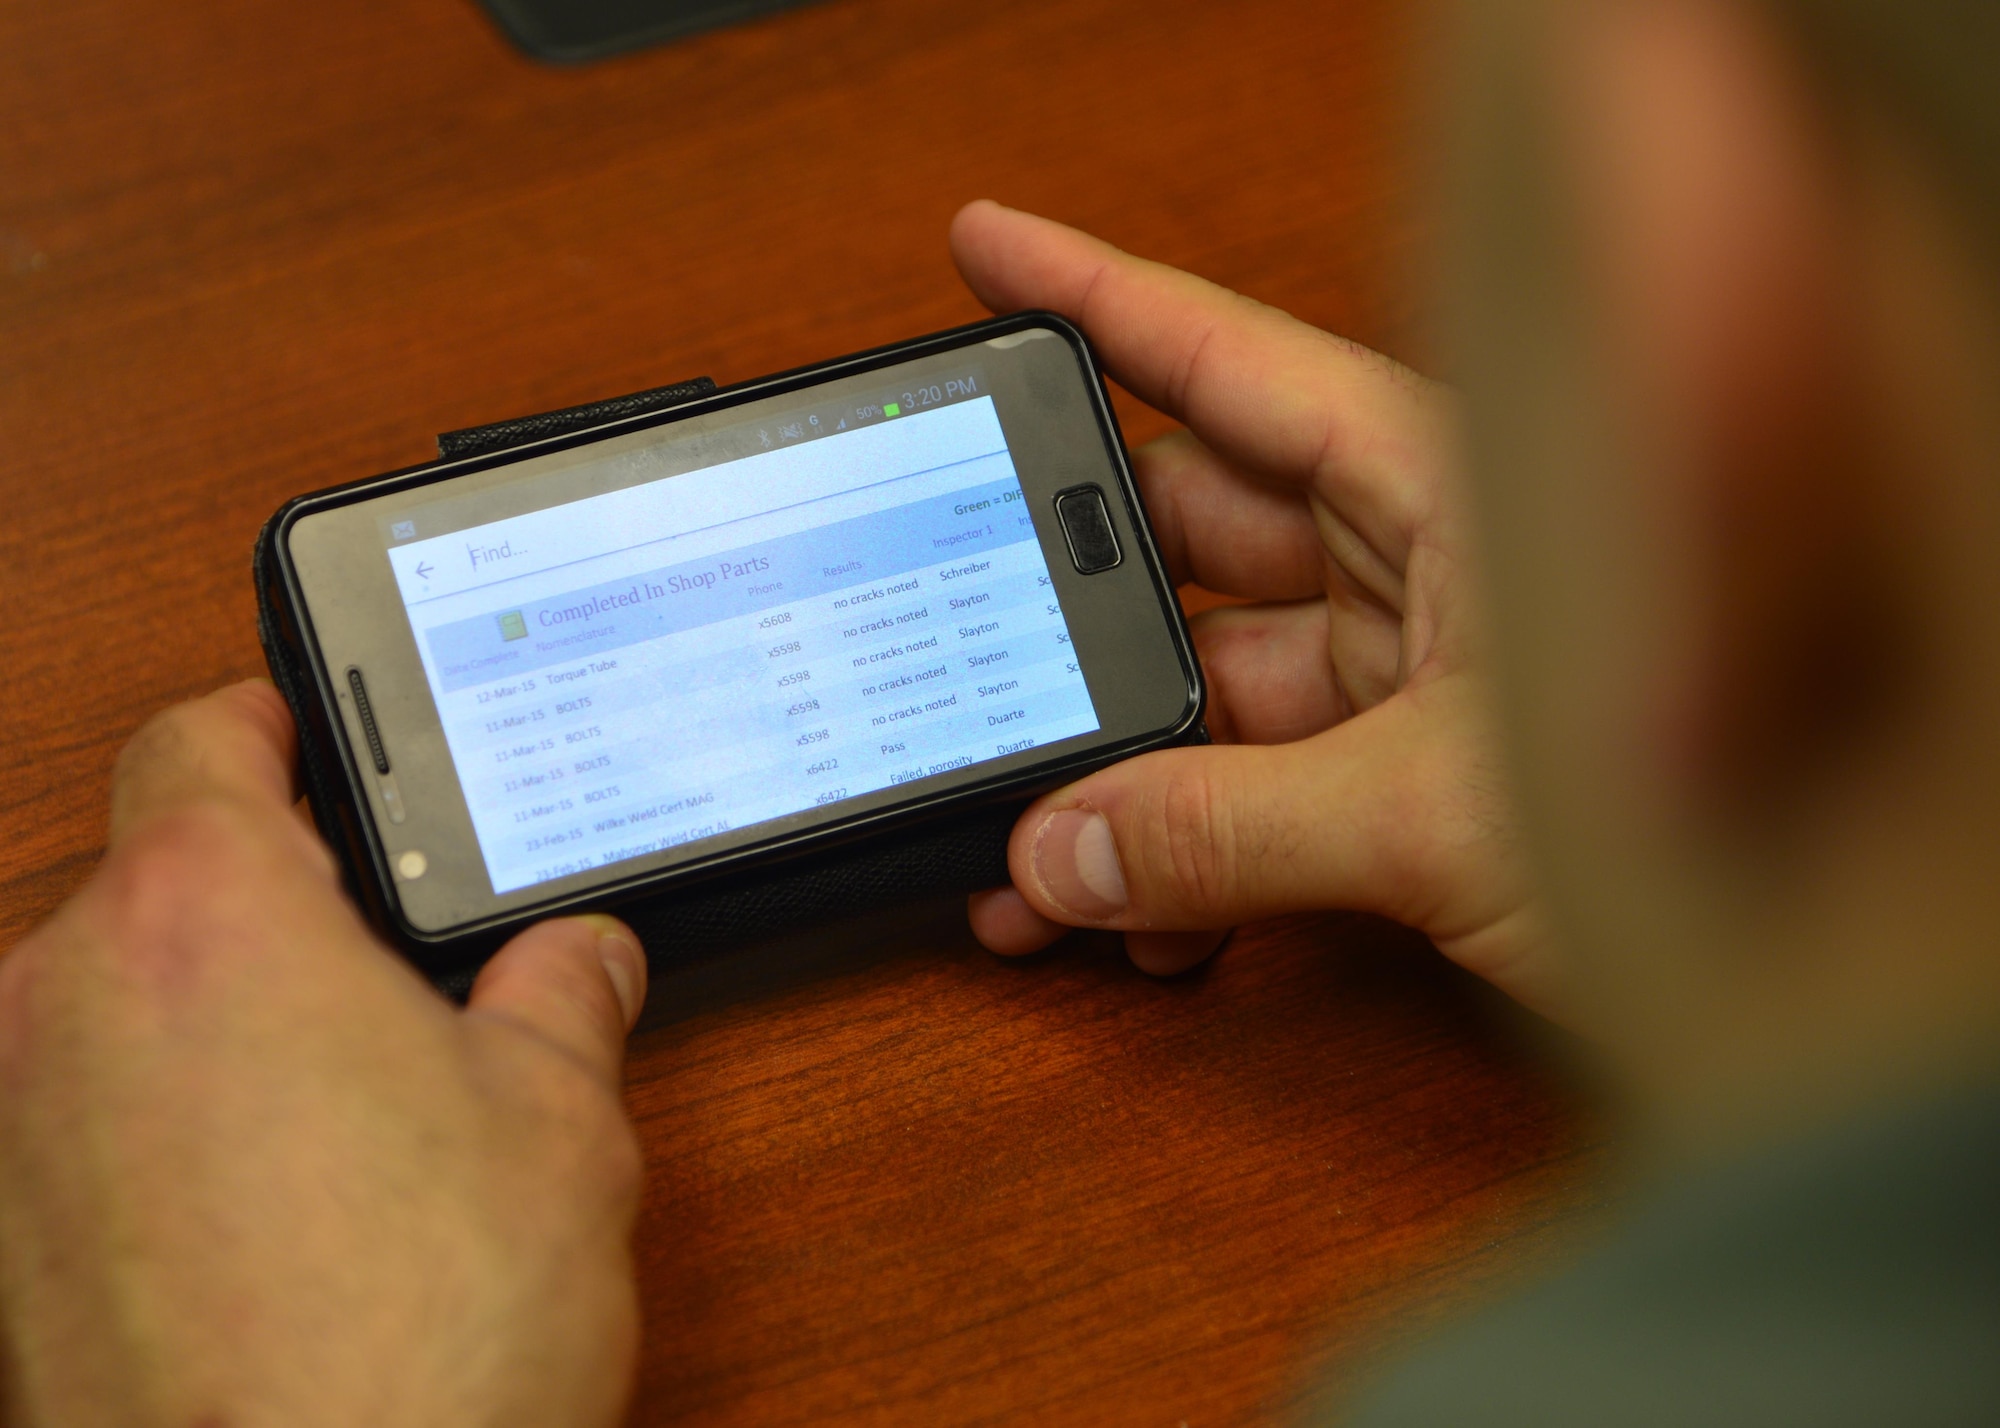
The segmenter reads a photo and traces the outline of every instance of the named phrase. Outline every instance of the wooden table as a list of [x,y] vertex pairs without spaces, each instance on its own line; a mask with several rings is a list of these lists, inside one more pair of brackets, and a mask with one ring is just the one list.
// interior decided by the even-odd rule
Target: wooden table
[[[0,945],[8,945],[86,877],[100,854],[106,773],[116,747],[151,709],[259,670],[247,556],[259,522],[289,494],[425,458],[432,432],[706,373],[725,382],[973,318],[942,243],[955,205],[984,193],[1064,218],[1419,362],[1426,356],[1411,261],[1424,230],[1408,159],[1408,85],[1423,36],[1390,0],[1018,0],[1002,6],[843,0],[590,69],[544,69],[513,54],[465,0],[348,0],[328,5],[4,0],[0,22]],[[1501,1009],[1414,937],[1359,918],[1323,917],[1246,930],[1208,970],[1164,984],[1133,973],[1108,942],[1082,939],[1027,963],[1000,963],[968,943],[955,908],[920,908],[662,976],[632,1055],[631,1098],[652,1167],[638,1246],[649,1329],[635,1422],[1218,1423],[1280,1414],[1316,1383],[1347,1384],[1392,1342],[1563,1246],[1600,1173],[1588,1120]],[[1126,402],[1135,440],[1165,424]]]

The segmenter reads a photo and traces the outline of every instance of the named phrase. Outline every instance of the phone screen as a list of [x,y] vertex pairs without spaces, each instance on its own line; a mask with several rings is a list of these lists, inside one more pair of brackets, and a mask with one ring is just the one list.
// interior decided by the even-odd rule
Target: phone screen
[[[761,418],[703,438],[716,461],[692,468],[673,440],[613,455],[612,490],[452,530],[449,508],[414,508],[382,523],[387,553],[494,892],[508,892],[1098,730],[1099,725],[992,398],[973,371],[914,392]],[[646,480],[648,460],[675,473]]]

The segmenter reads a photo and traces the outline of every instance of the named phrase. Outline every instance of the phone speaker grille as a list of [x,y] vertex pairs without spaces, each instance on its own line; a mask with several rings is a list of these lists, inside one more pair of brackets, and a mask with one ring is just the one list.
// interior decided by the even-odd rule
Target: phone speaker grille
[[360,671],[353,666],[347,670],[347,678],[377,774],[388,775],[390,767]]

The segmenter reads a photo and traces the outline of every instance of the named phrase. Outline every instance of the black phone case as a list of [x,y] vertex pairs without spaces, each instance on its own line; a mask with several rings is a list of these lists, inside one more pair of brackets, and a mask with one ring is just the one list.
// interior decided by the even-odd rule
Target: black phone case
[[[654,964],[704,955],[816,922],[920,900],[962,894],[1008,882],[1007,846],[1013,823],[1033,794],[1015,794],[941,812],[913,816],[879,831],[853,834],[796,853],[760,855],[755,866],[688,875],[669,887],[608,894],[599,905],[631,924]],[[273,677],[298,725],[303,782],[315,823],[340,860],[347,888],[373,924],[445,993],[462,1002],[483,962],[520,926],[471,933],[445,944],[418,943],[404,935],[368,869],[367,815],[343,769],[327,705],[316,696],[304,628],[280,568],[276,546],[283,520],[295,502],[282,507],[262,528],[253,555],[260,639]],[[693,401],[719,390],[704,377],[630,395],[438,435],[440,462],[396,474],[408,477],[464,457],[485,455]],[[1154,747],[1208,743],[1197,700],[1196,714],[1184,733]],[[1113,417],[1111,435],[1122,445]]]

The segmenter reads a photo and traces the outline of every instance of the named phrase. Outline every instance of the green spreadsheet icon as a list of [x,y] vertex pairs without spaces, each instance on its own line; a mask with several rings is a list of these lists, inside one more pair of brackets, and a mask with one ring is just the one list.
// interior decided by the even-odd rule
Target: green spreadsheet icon
[[512,611],[500,614],[498,620],[503,640],[510,641],[526,638],[528,632],[523,614],[519,611]]

